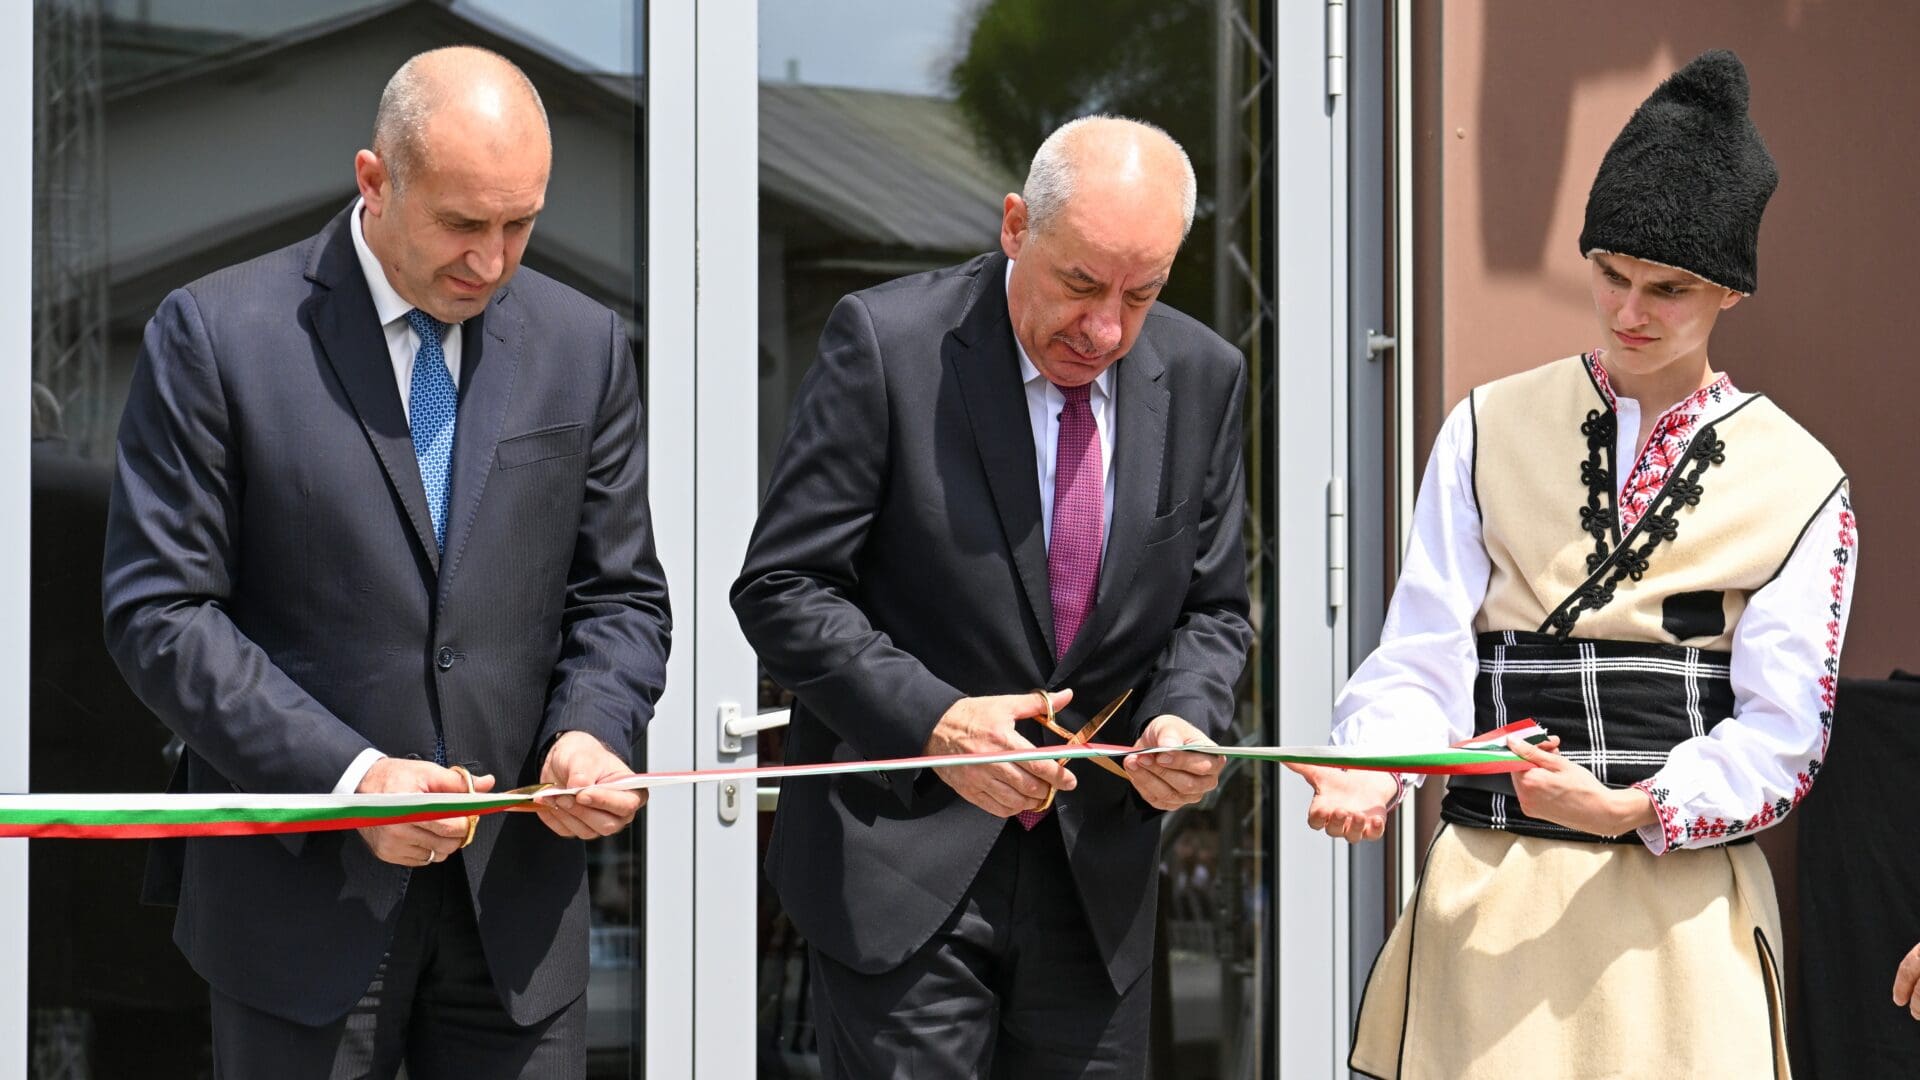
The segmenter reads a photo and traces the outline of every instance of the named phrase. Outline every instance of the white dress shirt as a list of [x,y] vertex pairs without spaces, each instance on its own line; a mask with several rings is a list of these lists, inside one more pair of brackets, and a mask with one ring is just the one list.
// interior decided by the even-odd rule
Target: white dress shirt
[[[420,346],[420,339],[404,316],[415,307],[401,297],[389,281],[380,263],[365,240],[362,223],[364,199],[355,202],[350,215],[350,231],[361,269],[369,287],[377,317],[381,324],[394,374],[402,412],[410,419],[410,390],[415,356]],[[375,762],[387,755],[376,748],[368,748],[354,759],[333,789],[333,794],[349,794],[355,791]],[[446,327],[440,345],[456,388],[460,379],[462,327],[456,323]]]
[[[1064,394],[1038,370],[1015,334],[1035,451],[1040,490],[1044,538],[1050,549],[1060,414],[1065,404]],[[1090,389],[1089,404],[1100,439],[1103,494],[1103,529],[1101,547],[1103,555],[1110,535],[1114,502],[1113,455],[1115,441],[1113,371],[1111,365],[1097,376]],[[1009,282],[1013,264],[1010,259],[1007,272]]]
[[[415,306],[401,297],[390,283],[378,259],[372,252],[365,239],[362,222],[364,199],[355,201],[350,217],[351,234],[362,271],[371,292],[376,314],[386,339],[403,413],[410,419],[410,390],[415,356],[421,341],[404,316]],[[442,336],[442,351],[455,387],[460,385],[462,346],[462,326],[457,323],[448,326]]]
[[[1807,528],[1776,579],[1753,593],[1733,636],[1731,674],[1735,713],[1707,733],[1680,743],[1648,784],[1666,790],[1669,804],[1689,821],[1699,818],[1745,821],[1782,798],[1793,800],[1800,773],[1824,755],[1822,677],[1847,621],[1857,569],[1857,541],[1844,485]],[[1474,431],[1470,407],[1464,400],[1449,416],[1439,434],[1419,491],[1408,549],[1376,650],[1357,669],[1335,703],[1332,741],[1337,744],[1448,744],[1471,736],[1474,726],[1473,690],[1478,664],[1473,622],[1485,598],[1491,571],[1472,483]],[[1633,463],[1640,424],[1639,402],[1617,397],[1618,462]],[[1705,408],[1696,430],[1751,396],[1733,391]],[[1831,630],[1837,543],[1852,550],[1840,573],[1839,624]],[[1640,838],[1655,855],[1668,849],[1667,837],[1658,822],[1639,829]],[[1702,848],[1730,837],[1684,839],[1680,846]],[[1616,469],[1623,486],[1632,469]]]

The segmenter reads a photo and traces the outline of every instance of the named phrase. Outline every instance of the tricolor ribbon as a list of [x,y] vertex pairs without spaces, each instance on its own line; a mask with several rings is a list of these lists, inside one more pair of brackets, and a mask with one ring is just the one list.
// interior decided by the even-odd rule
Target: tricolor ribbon
[[[538,802],[582,789],[548,788],[497,793],[440,793],[351,795],[133,794],[66,795],[54,794],[0,795],[0,837],[114,839],[253,835],[341,830],[537,808]],[[1439,750],[1324,746],[1278,747],[1204,745],[1150,749],[1101,744],[1044,747],[1023,751],[638,774],[600,785],[611,789],[640,790],[704,783],[823,776],[1041,760],[1090,759],[1185,751],[1256,761],[1444,775],[1513,772],[1531,767],[1506,747],[1505,739],[1514,735],[1538,744],[1547,734],[1536,724],[1524,721]]]

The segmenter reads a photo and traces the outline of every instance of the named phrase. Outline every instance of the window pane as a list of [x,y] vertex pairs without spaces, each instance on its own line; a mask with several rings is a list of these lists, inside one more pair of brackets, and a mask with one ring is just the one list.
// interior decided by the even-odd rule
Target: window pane
[[[36,791],[157,791],[165,787],[180,747],[127,690],[102,646],[100,569],[113,440],[144,325],[165,293],[216,269],[309,237],[353,199],[352,155],[368,141],[381,86],[407,55],[442,44],[484,44],[520,64],[541,91],[555,135],[555,173],[525,263],[580,289],[622,315],[644,366],[640,160],[644,2],[596,0],[557,5],[518,0],[396,4],[383,0],[37,0],[35,55],[31,779]],[[207,1076],[207,992],[171,943],[172,910],[139,905],[146,844],[36,840],[31,855],[30,1076]],[[589,847],[593,920],[588,998],[591,1077],[640,1076],[640,863],[635,832]]]
[[[1261,191],[1272,142],[1258,109],[1266,73],[1259,4],[1253,0],[1126,0],[1093,6],[1068,0],[934,0],[908,5],[879,0],[761,0],[759,7],[761,212],[759,445],[763,486],[785,429],[790,404],[833,304],[844,294],[910,273],[952,265],[997,248],[1002,197],[1020,188],[1030,156],[1054,126],[1077,115],[1105,111],[1157,122],[1185,145],[1200,181],[1197,219],[1163,298],[1240,346],[1248,356],[1249,554],[1258,638],[1234,735],[1245,742],[1268,742],[1265,718],[1263,599],[1271,579],[1270,513],[1259,498],[1272,416],[1267,396],[1271,310],[1262,297]],[[1256,826],[1271,810],[1259,770],[1235,770],[1210,808],[1169,817],[1164,851],[1154,1069],[1155,1077],[1255,1076],[1266,1047],[1271,839]],[[815,1059],[804,989],[804,948],[769,890],[762,890],[761,1075],[804,1076]],[[785,707],[786,691],[763,679],[761,708]],[[778,760],[778,740],[762,739],[763,761]]]

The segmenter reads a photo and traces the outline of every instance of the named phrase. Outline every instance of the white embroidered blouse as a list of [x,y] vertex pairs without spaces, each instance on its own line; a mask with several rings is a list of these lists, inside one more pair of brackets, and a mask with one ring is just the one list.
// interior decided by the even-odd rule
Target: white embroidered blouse
[[[1810,523],[1777,578],[1753,594],[1733,636],[1731,671],[1735,713],[1706,734],[1678,744],[1659,773],[1636,787],[1648,794],[1659,820],[1638,833],[1655,855],[1676,847],[1705,847],[1776,824],[1808,792],[1827,749],[1839,660],[1857,567],[1858,534],[1845,484]],[[1473,495],[1473,422],[1465,401],[1445,421],[1428,462],[1416,504],[1409,547],[1376,650],[1360,665],[1335,703],[1334,744],[1454,743],[1474,733],[1473,688],[1478,666],[1473,623],[1485,597],[1491,568]],[[1622,530],[1630,529],[1686,450],[1696,429],[1747,400],[1725,375],[1660,415],[1642,452],[1634,453],[1641,420],[1640,403],[1614,394],[1594,353],[1588,362],[1617,410],[1617,461],[1635,463],[1618,477]]]

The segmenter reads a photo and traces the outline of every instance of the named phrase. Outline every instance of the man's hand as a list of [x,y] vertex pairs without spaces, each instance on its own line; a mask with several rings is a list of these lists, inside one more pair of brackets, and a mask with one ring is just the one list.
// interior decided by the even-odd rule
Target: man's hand
[[[356,830],[378,859],[398,865],[416,868],[443,860],[461,847],[467,835],[468,821],[465,816],[367,828]],[[467,779],[450,769],[425,761],[389,757],[376,760],[356,789],[357,794],[401,793],[467,793]],[[473,776],[473,791],[490,792],[495,784],[493,775]]]
[[1915,945],[1899,963],[1893,987],[1893,1001],[1895,1005],[1906,1008],[1916,1020],[1920,1020],[1920,993],[1916,993],[1916,984],[1920,982],[1920,945]]
[[[1141,797],[1153,807],[1167,812],[1197,803],[1217,786],[1224,759],[1216,755],[1195,753],[1161,753],[1129,756],[1124,761],[1124,767]],[[1197,745],[1215,745],[1211,739],[1183,719],[1173,714],[1160,714],[1149,723],[1135,744],[1135,749]]]
[[[1016,730],[1015,721],[1045,715],[1040,693],[1022,694],[964,698],[954,703],[939,720],[925,749],[928,756],[1030,750],[1036,747]],[[1050,759],[1023,762],[939,767],[933,772],[971,804],[997,817],[1005,818],[1037,807],[1051,788],[1067,792],[1076,786],[1076,777],[1064,766]],[[1052,694],[1053,709],[1060,710],[1073,699],[1071,689]]]
[[1370,770],[1357,770],[1283,762],[1286,768],[1304,777],[1315,791],[1306,815],[1309,827],[1350,843],[1377,840],[1384,833],[1389,805],[1398,790],[1398,781],[1389,773]]
[[1608,788],[1589,771],[1555,752],[1560,744],[1558,737],[1550,737],[1537,746],[1512,735],[1507,740],[1508,748],[1535,767],[1510,774],[1522,810],[1529,816],[1593,835],[1616,837],[1658,820],[1649,797],[1637,790]]
[[618,833],[630,824],[647,799],[646,790],[611,790],[592,787],[634,774],[632,769],[595,737],[583,731],[568,731],[559,736],[550,748],[540,774],[540,781],[557,787],[589,789],[575,795],[536,800],[540,819],[554,832],[563,837],[592,840]]

